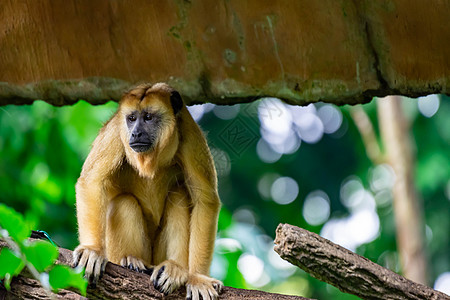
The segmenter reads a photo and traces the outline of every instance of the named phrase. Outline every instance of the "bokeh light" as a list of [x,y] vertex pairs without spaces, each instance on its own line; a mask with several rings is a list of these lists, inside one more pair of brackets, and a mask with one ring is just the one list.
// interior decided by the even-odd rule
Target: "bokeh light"
[[274,181],[280,177],[282,177],[278,174],[274,173],[266,173],[259,179],[257,187],[259,193],[262,198],[266,200],[271,198],[271,188]]
[[245,253],[240,256],[238,262],[238,266],[239,270],[242,274],[247,282],[254,285],[260,279],[263,274],[264,268],[264,263],[261,259],[254,255]]
[[297,182],[293,178],[289,177],[281,177],[276,179],[272,185],[271,190],[271,196],[274,201],[279,204],[284,205],[291,203],[296,199],[298,195],[299,189]]
[[438,95],[432,94],[434,95],[430,95],[423,97],[419,97],[418,100],[418,108],[421,114],[429,118],[436,114],[439,108],[440,104],[440,99]]
[[395,180],[395,175],[394,171],[390,165],[386,164],[382,164],[374,167],[369,170],[369,181],[372,192],[378,192],[386,189],[390,189],[393,187]]
[[327,194],[319,189],[308,194],[304,202],[303,207],[303,217],[309,224],[314,226],[322,224],[327,221],[330,215],[330,200]]
[[304,141],[308,143],[312,144],[316,143],[321,140],[324,132],[324,128],[323,124],[318,116],[314,113],[305,113],[299,118],[295,120],[296,130],[299,137]]
[[319,142],[322,138],[324,134],[334,134],[340,129],[343,122],[342,112],[336,106],[329,104],[310,104],[304,107],[287,105],[277,98],[262,98],[258,105],[258,116],[261,124],[260,131],[262,138],[257,145],[257,152],[262,161],[268,163],[273,163],[278,161],[283,154],[292,154],[298,151],[301,145],[302,140],[307,143],[312,144]]
[[242,246],[240,242],[235,239],[231,238],[217,238],[215,242],[215,251],[221,254],[226,253],[235,252],[242,249]]
[[326,134],[330,134],[334,133],[341,127],[343,119],[341,111],[333,105],[329,104],[325,104],[319,108],[317,112],[317,114],[322,122],[324,126],[324,131]]
[[190,106],[187,107],[193,118],[196,122],[199,122],[206,113],[214,109],[215,105],[210,103],[205,103],[207,104],[202,104]]
[[282,154],[274,150],[272,146],[263,139],[260,139],[257,144],[256,149],[258,156],[261,160],[262,161],[266,163],[274,163],[278,161],[281,158]]
[[445,293],[450,296],[450,272],[446,272],[441,274],[437,277],[437,278],[434,285],[434,289],[442,292]]
[[213,111],[214,115],[223,120],[229,120],[235,118],[238,114],[240,110],[240,106],[238,105],[233,105],[231,106],[214,106]]
[[255,213],[251,210],[247,208],[238,208],[233,214],[233,220],[238,221],[236,222],[246,223],[254,225],[256,224],[256,217]]
[[379,235],[380,225],[380,221],[376,209],[375,199],[371,192],[365,189],[360,179],[355,176],[351,176],[342,183],[340,194],[342,204],[348,208],[350,213],[347,217],[341,218],[332,218],[324,225],[321,231],[322,236],[350,250],[355,251],[360,245],[371,242]]

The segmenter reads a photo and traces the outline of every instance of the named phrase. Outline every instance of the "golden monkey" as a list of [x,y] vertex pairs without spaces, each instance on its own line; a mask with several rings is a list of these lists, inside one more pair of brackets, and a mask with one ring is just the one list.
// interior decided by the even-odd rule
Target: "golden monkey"
[[216,170],[205,138],[183,103],[179,93],[164,83],[139,85],[124,95],[120,101],[118,110],[100,131],[84,164],[76,186],[76,203],[80,245],[74,251],[74,266],[86,267],[86,277],[96,283],[108,261],[139,271],[144,271],[151,266],[155,266],[150,279],[158,290],[167,294],[185,284],[188,298],[216,299],[223,286],[221,282],[208,276],[214,246],[220,202],[218,195]]

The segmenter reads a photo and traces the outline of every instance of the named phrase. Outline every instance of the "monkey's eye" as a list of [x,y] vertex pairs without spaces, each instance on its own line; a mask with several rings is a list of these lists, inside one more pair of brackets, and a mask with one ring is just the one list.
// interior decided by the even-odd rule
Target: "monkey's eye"
[[149,113],[146,113],[144,117],[144,121],[149,121],[153,119],[153,115]]
[[137,121],[136,120],[136,116],[134,115],[129,115],[128,117],[128,121],[131,122]]

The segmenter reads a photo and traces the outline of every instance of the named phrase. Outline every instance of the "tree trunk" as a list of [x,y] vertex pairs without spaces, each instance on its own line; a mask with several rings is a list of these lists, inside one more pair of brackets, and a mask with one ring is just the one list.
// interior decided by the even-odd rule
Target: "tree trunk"
[[402,110],[401,103],[401,97],[395,96],[390,96],[383,99],[378,99],[378,112],[379,124],[387,161],[392,167],[395,173],[396,177],[393,189],[393,203],[396,226],[397,246],[400,256],[402,272],[404,276],[414,281],[424,284],[428,284],[427,273],[427,265],[424,248],[424,225],[421,206],[414,182],[414,164],[413,143],[410,136],[409,127]]

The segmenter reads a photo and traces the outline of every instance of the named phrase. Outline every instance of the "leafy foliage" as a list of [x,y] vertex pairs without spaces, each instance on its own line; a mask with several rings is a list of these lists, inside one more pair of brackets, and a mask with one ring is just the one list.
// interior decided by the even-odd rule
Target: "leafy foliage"
[[10,282],[12,278],[20,273],[25,265],[21,258],[16,256],[11,250],[7,248],[3,248],[0,254],[0,262],[2,267],[0,270],[0,278],[5,278],[4,283],[6,288],[9,289],[10,287]]
[[0,279],[3,279],[3,283],[6,288],[10,290],[10,284],[13,277],[21,273],[26,266],[33,276],[40,281],[42,286],[50,292],[51,290],[56,291],[60,288],[64,288],[70,286],[78,288],[83,295],[86,295],[87,282],[83,277],[82,272],[74,270],[67,266],[58,265],[54,266],[58,253],[58,249],[47,241],[37,241],[29,242],[29,237],[31,232],[20,214],[3,204],[0,204],[0,235],[8,244],[11,249],[7,248],[3,248],[0,253]]

